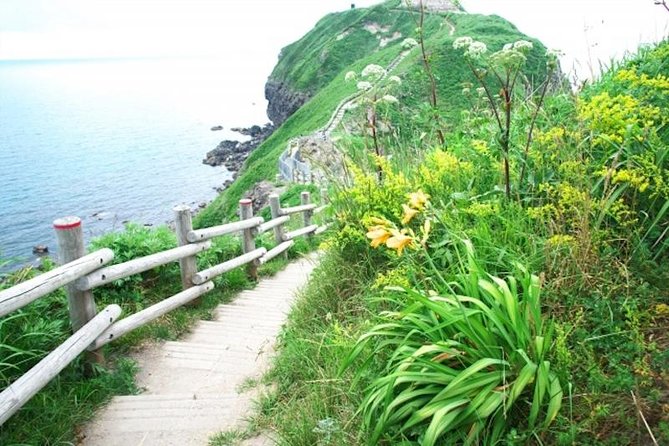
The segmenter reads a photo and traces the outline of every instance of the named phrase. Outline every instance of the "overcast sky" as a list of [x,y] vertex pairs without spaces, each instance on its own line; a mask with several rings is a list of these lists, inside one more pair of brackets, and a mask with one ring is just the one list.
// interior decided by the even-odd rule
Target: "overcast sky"
[[[165,56],[218,56],[230,58],[232,64],[240,58],[258,58],[268,61],[258,64],[259,69],[273,66],[280,48],[300,37],[325,13],[349,8],[352,1],[359,7],[379,2],[374,0],[43,0],[0,0],[0,59]],[[563,61],[563,68],[569,72],[575,66],[581,77],[586,76],[597,63],[633,50],[642,42],[656,41],[667,35],[669,28],[669,13],[649,0],[462,0],[467,11],[501,15],[515,24],[524,32],[543,41],[548,47],[562,49],[567,55]]]

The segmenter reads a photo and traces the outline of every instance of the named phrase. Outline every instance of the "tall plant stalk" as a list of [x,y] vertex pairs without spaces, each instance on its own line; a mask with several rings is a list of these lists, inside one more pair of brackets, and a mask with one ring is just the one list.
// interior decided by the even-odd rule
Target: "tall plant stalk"
[[[511,134],[514,100],[514,93],[518,79],[521,75],[521,69],[527,59],[526,56],[532,48],[532,43],[523,40],[510,44],[505,45],[503,49],[493,54],[487,59],[482,58],[488,48],[481,42],[476,42],[468,37],[457,38],[453,45],[454,49],[464,49],[465,59],[476,80],[484,90],[487,101],[495,119],[499,133],[498,141],[501,147],[504,178],[505,192],[507,199],[511,199],[510,157],[511,151]],[[524,180],[528,154],[537,118],[545,99],[549,83],[554,71],[557,67],[557,52],[549,51],[547,55],[547,77],[544,83],[538,104],[533,114],[525,143],[519,180],[519,189]],[[493,94],[485,78],[490,74],[499,86],[500,105]],[[478,68],[475,63],[483,63],[485,68]]]
[[[425,45],[424,32],[425,10],[423,0],[419,0],[419,14],[417,20],[414,16],[414,20],[418,34],[418,41],[421,51],[421,58],[423,66],[430,83],[430,89],[429,102],[433,111],[433,117],[435,120],[437,127],[437,136],[441,145],[445,147],[445,138],[441,126],[441,120],[439,115],[437,105],[438,107],[437,88],[436,81]],[[411,7],[411,0],[407,0],[407,7]]]

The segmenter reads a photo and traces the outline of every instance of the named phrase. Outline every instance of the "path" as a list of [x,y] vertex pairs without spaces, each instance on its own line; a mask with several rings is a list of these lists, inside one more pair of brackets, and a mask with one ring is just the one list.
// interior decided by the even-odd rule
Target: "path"
[[254,391],[243,392],[241,388],[248,380],[261,377],[268,366],[274,343],[298,289],[305,284],[314,265],[314,257],[295,262],[272,278],[264,279],[253,289],[242,292],[232,303],[219,305],[213,321],[200,321],[189,335],[180,341],[168,342],[140,352],[137,359],[140,369],[136,382],[145,391],[139,395],[114,397],[110,404],[98,413],[93,422],[84,428],[81,446],[190,446],[205,446],[212,434],[241,426],[245,417],[251,414]]
[[[342,120],[347,109],[351,108],[363,93],[364,92],[360,91],[355,93],[350,97],[341,102],[334,110],[328,123],[325,127],[317,131],[316,133],[321,133],[329,137],[334,130],[338,127]],[[387,67],[385,73],[379,80],[379,82],[383,80],[404,60],[411,50],[403,50],[399,55],[395,57]]]

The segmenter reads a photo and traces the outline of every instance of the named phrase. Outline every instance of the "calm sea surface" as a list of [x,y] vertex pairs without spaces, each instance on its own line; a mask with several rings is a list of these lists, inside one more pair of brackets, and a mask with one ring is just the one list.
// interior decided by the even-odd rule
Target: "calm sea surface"
[[[235,82],[223,60],[163,60],[50,61],[46,62],[0,62],[0,258],[11,258],[24,262],[32,259],[32,246],[45,243],[54,252],[56,244],[51,224],[58,216],[75,215],[82,218],[87,237],[122,228],[125,221],[158,224],[171,220],[173,206],[182,203],[193,204],[214,198],[214,189],[231,176],[223,167],[215,168],[201,164],[202,157],[224,138],[244,138],[228,130],[232,127],[263,123],[267,121],[259,76],[252,83],[239,76]],[[223,124],[225,131],[211,132],[210,127]]]

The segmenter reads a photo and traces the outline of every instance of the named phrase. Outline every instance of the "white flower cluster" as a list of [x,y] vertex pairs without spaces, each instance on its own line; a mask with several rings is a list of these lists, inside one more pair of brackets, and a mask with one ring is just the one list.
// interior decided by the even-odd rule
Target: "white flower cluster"
[[365,81],[361,81],[357,83],[357,88],[362,91],[367,91],[371,89],[372,89],[372,84],[369,82]]
[[546,53],[546,57],[550,58],[554,58],[556,59],[561,57],[564,56],[564,52],[560,50],[556,49],[548,49]]
[[384,95],[381,99],[382,101],[387,103],[394,104],[399,102],[397,98],[394,96],[387,94],[388,95]]
[[468,48],[465,52],[465,56],[472,58],[478,58],[487,52],[487,46],[482,42],[474,41]]
[[558,68],[559,60],[559,58],[563,56],[564,54],[562,51],[554,49],[549,49],[546,53],[546,64],[549,69],[554,69]]
[[470,45],[474,42],[472,38],[467,36],[463,36],[465,37],[460,37],[455,40],[453,44],[453,48],[456,49],[468,49]]
[[418,45],[418,43],[415,39],[411,38],[405,38],[401,44],[401,47],[404,49],[409,49],[414,47]]
[[382,96],[381,100],[390,104],[396,104],[399,102],[395,96],[389,94]]
[[491,62],[505,69],[517,69],[527,60],[526,56],[533,47],[533,43],[525,40],[520,40],[513,43],[509,43],[504,45],[502,50],[495,53],[491,56]]
[[398,85],[401,85],[402,81],[401,80],[398,76],[394,75],[387,78],[389,83],[394,83]]
[[356,79],[357,78],[357,74],[353,71],[348,71],[345,75],[345,81],[348,82]]
[[382,67],[378,65],[374,64],[370,64],[363,69],[361,74],[363,77],[367,77],[375,79],[379,79],[386,75],[386,70]]
[[533,44],[531,42],[524,40],[519,40],[513,44],[513,49],[525,54],[529,53],[529,51],[533,48]]
[[479,58],[487,52],[487,46],[483,42],[475,41],[471,37],[465,36],[456,39],[453,44],[453,49],[463,49],[465,56],[474,59]]

